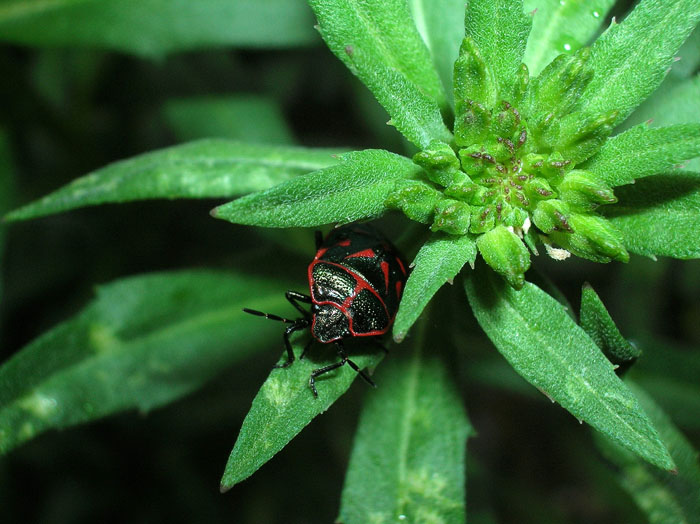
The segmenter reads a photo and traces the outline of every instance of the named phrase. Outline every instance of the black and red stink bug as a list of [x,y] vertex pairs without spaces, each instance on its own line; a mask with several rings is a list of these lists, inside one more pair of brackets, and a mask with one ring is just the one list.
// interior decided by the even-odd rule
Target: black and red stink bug
[[[307,346],[314,340],[325,344],[334,343],[340,360],[336,363],[314,370],[311,374],[309,384],[313,394],[317,396],[315,381],[316,377],[346,364],[350,365],[370,385],[375,386],[374,382],[347,356],[342,340],[351,337],[377,337],[386,333],[393,323],[399,304],[407,276],[406,266],[394,246],[385,238],[367,224],[350,224],[332,230],[324,240],[318,231],[316,237],[317,253],[308,267],[309,296],[291,290],[286,293],[287,300],[302,314],[301,318],[293,320],[245,308],[245,312],[290,324],[285,331],[283,337],[287,353],[287,362],[276,367],[289,367],[295,358],[290,341],[291,334],[299,330],[309,328],[313,337]],[[305,310],[299,303],[310,304],[310,311]]]

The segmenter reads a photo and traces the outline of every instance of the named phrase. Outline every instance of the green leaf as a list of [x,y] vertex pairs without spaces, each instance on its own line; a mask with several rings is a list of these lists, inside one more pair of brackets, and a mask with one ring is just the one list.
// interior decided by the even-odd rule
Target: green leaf
[[631,252],[654,258],[658,255],[683,259],[700,258],[700,236],[696,233],[700,227],[700,174],[678,172],[644,178],[633,185],[620,187],[616,192],[619,200],[617,204],[602,207],[601,211],[623,235],[626,248]]
[[677,54],[678,60],[674,63],[670,74],[678,78],[689,78],[700,69],[700,26],[696,26],[695,30],[691,34],[683,45],[679,50]]
[[473,267],[477,252],[476,245],[473,235],[454,236],[441,234],[433,234],[430,239],[421,247],[412,264],[413,268],[406,283],[399,309],[394,322],[393,335],[395,341],[400,342],[404,339],[408,331],[421,314],[432,297],[445,282],[451,282],[467,262]]
[[380,216],[385,210],[385,200],[392,191],[397,181],[416,176],[423,171],[407,158],[382,150],[363,150],[340,155],[340,164],[293,179],[264,191],[253,194],[215,208],[211,215],[236,223],[269,227],[311,227],[336,222],[345,223],[360,219]]
[[589,284],[585,282],[582,291],[580,310],[580,324],[586,333],[602,351],[605,356],[617,367],[626,367],[639,357],[641,353],[639,349],[628,342],[620,332],[600,298]]
[[608,441],[598,441],[603,452],[618,468],[617,477],[622,487],[627,491],[647,517],[650,524],[700,524],[700,467],[697,460],[698,452],[675,426],[663,411],[643,389],[628,380],[627,383],[658,430],[677,467],[677,471],[667,472],[653,468],[625,450]]
[[411,355],[398,355],[382,367],[377,391],[368,393],[358,428],[342,495],[339,522],[346,524],[378,522],[438,522],[465,523],[465,461],[466,441],[472,430],[463,410],[461,401],[443,363],[434,356],[424,356],[423,352],[433,351],[426,346],[425,327],[412,343],[414,349]]
[[231,197],[267,188],[298,175],[333,165],[337,162],[333,155],[337,151],[308,149],[298,147],[268,146],[216,139],[198,141],[152,152],[114,163],[78,179],[58,190],[9,214],[7,220],[28,219],[92,205],[158,198],[198,198]]
[[267,309],[281,302],[283,284],[273,281],[262,281],[246,275],[200,271],[185,271],[131,277],[97,288],[97,298],[75,317],[57,326],[29,344],[0,367],[0,452],[5,452],[51,428],[63,428],[134,408],[145,412],[168,403],[196,389],[208,380],[237,361],[263,347],[276,333],[259,329],[258,320],[241,312],[243,306]]
[[529,282],[519,291],[514,290],[483,265],[478,265],[476,272],[470,274],[466,284],[467,297],[477,320],[496,347],[520,375],[579,419],[584,421],[651,463],[667,470],[673,469],[674,465],[657,432],[631,392],[615,374],[613,366],[603,355],[598,347],[572,319],[557,301]]
[[422,149],[434,139],[450,142],[451,134],[442,121],[440,109],[446,107],[446,98],[440,80],[431,60],[430,55],[413,22],[405,0],[389,0],[381,2],[363,2],[359,0],[308,0],[318,19],[321,34],[331,50],[373,93],[391,117],[391,123],[409,140]]
[[[7,136],[4,129],[0,128],[0,214],[6,212],[10,207],[11,203],[14,199],[14,176],[15,172],[14,165]],[[4,257],[5,247],[6,225],[0,223],[0,269],[5,264],[1,261]],[[2,292],[4,288],[4,283],[0,276],[0,303],[4,303]]]
[[515,90],[516,78],[522,62],[526,44],[532,23],[531,17],[523,13],[522,0],[471,0],[466,13],[465,24],[465,34],[472,38],[485,61],[492,68],[499,86],[499,97],[503,100],[512,100]]
[[524,0],[524,8],[527,13],[534,13],[533,18],[532,29],[525,52],[524,60],[533,76],[538,75],[546,65],[561,53],[574,52],[589,42],[595,35],[606,15],[615,3],[615,0],[571,0],[563,2],[559,0]]
[[407,0],[416,27],[427,47],[442,82],[443,89],[452,105],[453,65],[458,55],[460,43],[464,35],[463,15],[464,11],[464,0]]
[[5,0],[0,7],[0,40],[36,46],[69,46],[94,47],[118,50],[145,56],[157,57],[171,52],[217,46],[269,47],[286,47],[312,44],[317,40],[313,32],[311,14],[302,0],[209,0],[86,0]]
[[608,185],[612,187],[633,183],[637,179],[667,171],[687,160],[700,156],[700,124],[682,124],[659,128],[651,128],[646,124],[640,124],[608,140],[595,156],[580,167],[592,172]]
[[591,62],[596,74],[579,102],[579,109],[592,113],[603,113],[615,110],[619,112],[615,122],[621,122],[660,85],[672,63],[676,52],[700,19],[700,0],[648,0],[640,2],[621,24],[613,23],[607,31],[597,39],[591,49]]
[[[311,348],[304,359],[297,359],[289,368],[273,369],[257,394],[246,417],[225,468],[220,487],[222,493],[251,475],[283,448],[306,426],[318,415],[324,413],[350,386],[358,374],[348,364],[315,380],[319,396],[315,398],[308,384],[312,371],[340,360],[329,348],[316,345]],[[372,348],[359,353],[351,353],[350,358],[360,368],[374,368],[383,357],[383,352],[377,348]],[[301,350],[297,347],[296,356],[300,355]],[[280,363],[286,359],[285,353]]]
[[171,100],[165,105],[164,110],[166,118],[179,140],[184,141],[215,137],[259,143],[288,145],[294,142],[291,130],[285,121],[279,104],[273,98],[255,95],[241,96],[206,97]]

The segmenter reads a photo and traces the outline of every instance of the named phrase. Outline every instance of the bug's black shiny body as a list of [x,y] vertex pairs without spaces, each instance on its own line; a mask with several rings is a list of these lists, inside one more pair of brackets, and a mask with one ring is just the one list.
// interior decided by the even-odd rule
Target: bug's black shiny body
[[[293,332],[310,327],[313,338],[322,343],[334,343],[341,360],[335,363],[313,371],[310,378],[310,387],[316,396],[315,377],[347,363],[372,385],[371,379],[350,360],[344,350],[342,340],[351,337],[376,337],[384,334],[390,329],[396,314],[407,276],[406,266],[394,246],[382,235],[366,224],[350,224],[332,230],[324,240],[317,232],[317,253],[308,267],[309,296],[289,290],[285,296],[303,316],[299,319],[291,320],[245,308],[246,312],[291,324],[283,333],[288,359],[281,367],[288,367],[295,359],[289,338]],[[299,303],[310,304],[310,312],[304,309]]]

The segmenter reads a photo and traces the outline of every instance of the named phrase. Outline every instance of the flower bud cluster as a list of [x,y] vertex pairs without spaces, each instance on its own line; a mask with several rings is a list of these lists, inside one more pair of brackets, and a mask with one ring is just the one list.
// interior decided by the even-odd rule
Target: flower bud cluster
[[453,143],[433,142],[412,159],[424,169],[425,179],[403,181],[387,199],[387,205],[403,211],[408,217],[431,225],[431,229],[454,235],[477,235],[477,246],[485,261],[517,288],[522,287],[530,261],[530,252],[537,254],[537,244],[542,243],[560,259],[569,253],[598,262],[627,261],[629,256],[616,229],[596,212],[597,207],[617,202],[613,190],[591,172],[585,170],[585,162],[601,148],[611,133],[618,112],[596,113],[578,111],[575,105],[594,74],[588,63],[589,49],[584,49],[573,55],[560,55],[531,83],[524,64],[510,86],[498,86],[491,69],[469,38],[465,38],[455,69],[456,114]]

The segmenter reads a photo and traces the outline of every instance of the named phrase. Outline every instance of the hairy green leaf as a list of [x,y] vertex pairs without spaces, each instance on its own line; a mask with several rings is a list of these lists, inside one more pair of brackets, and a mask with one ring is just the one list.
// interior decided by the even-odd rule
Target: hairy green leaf
[[517,74],[522,62],[528,37],[532,23],[531,17],[524,14],[522,0],[473,0],[469,2],[465,20],[465,34],[471,37],[485,60],[493,70],[499,86],[499,95],[501,99],[512,100]]
[[408,139],[420,148],[424,148],[435,138],[449,143],[452,136],[442,120],[440,109],[446,107],[446,98],[440,80],[431,60],[430,55],[415,26],[405,0],[389,0],[381,2],[366,2],[358,0],[308,0],[318,19],[321,34],[331,50],[373,93],[391,117],[391,123]]
[[530,13],[534,12],[532,28],[525,52],[524,60],[533,76],[538,75],[545,66],[561,53],[573,52],[585,45],[592,39],[611,8],[615,4],[615,0],[570,0],[563,2],[559,0],[524,0],[525,11]]
[[467,297],[477,320],[496,347],[518,373],[550,398],[558,402],[576,417],[588,423],[620,444],[655,465],[670,470],[674,465],[658,434],[631,392],[615,374],[613,366],[603,355],[598,347],[570,317],[560,304],[533,284],[527,283],[520,291],[516,291],[483,265],[478,265],[476,273],[471,273],[466,283]]
[[700,227],[700,174],[681,172],[646,177],[633,185],[620,187],[616,191],[619,201],[614,206],[604,206],[601,210],[623,234],[625,247],[631,252],[651,257],[659,255],[683,259],[696,258],[700,257],[700,237],[697,233]]
[[196,389],[219,372],[265,344],[273,334],[260,329],[257,320],[241,311],[243,305],[265,309],[281,302],[280,288],[284,285],[273,280],[263,281],[247,275],[201,271],[185,271],[176,273],[163,273],[127,278],[98,288],[96,299],[75,317],[55,327],[28,345],[0,367],[0,452],[5,452],[51,428],[63,428],[134,408],[144,411],[166,404]]
[[385,210],[385,200],[398,180],[414,177],[422,170],[407,158],[382,150],[365,150],[342,154],[337,165],[293,179],[267,190],[253,194],[215,208],[211,215],[236,223],[269,227],[311,227],[336,222],[345,223],[360,219],[380,216]]
[[443,85],[443,89],[452,104],[452,93],[453,64],[457,57],[460,44],[464,35],[464,25],[463,21],[464,7],[464,0],[408,0],[408,4],[417,29],[429,51]]
[[700,0],[644,0],[629,14],[621,24],[613,23],[591,48],[591,64],[595,71],[595,76],[580,100],[579,109],[592,113],[605,113],[614,110],[618,111],[615,123],[621,122],[660,85],[673,61],[676,52],[700,19]]
[[612,187],[633,183],[637,179],[667,171],[690,159],[700,156],[700,124],[681,124],[658,128],[651,128],[646,124],[640,124],[608,140],[595,156],[580,167],[592,172],[608,185]]
[[443,363],[434,356],[428,356],[430,349],[426,346],[425,325],[411,343],[414,348],[410,355],[398,355],[380,369],[378,390],[367,396],[357,432],[342,495],[339,522],[346,524],[363,524],[371,522],[430,522],[465,523],[465,461],[466,441],[472,430],[461,405],[461,401]]
[[675,77],[685,79],[690,77],[700,69],[700,26],[696,26],[695,30],[691,34],[683,45],[679,50],[677,54],[678,60],[674,63],[670,74]]
[[627,384],[634,393],[659,432],[677,467],[677,471],[666,472],[650,466],[632,454],[609,441],[600,439],[599,444],[604,454],[618,467],[617,476],[622,487],[627,491],[647,517],[650,524],[700,524],[700,466],[697,459],[698,452],[677,428],[663,411],[644,390],[629,380]]
[[230,197],[265,189],[298,175],[333,165],[337,162],[334,155],[337,151],[317,150],[295,147],[258,145],[218,139],[197,141],[152,152],[114,163],[78,179],[58,190],[9,214],[6,218],[10,220],[28,219],[92,205],[158,198],[197,198]]
[[580,324],[583,329],[602,351],[605,356],[617,367],[627,367],[641,354],[640,350],[625,339],[614,322],[602,301],[590,284],[585,283],[582,290],[580,310]]
[[241,96],[209,97],[178,99],[169,101],[164,108],[165,117],[180,141],[186,141],[216,137],[251,142],[288,145],[294,142],[291,130],[285,121],[279,104],[272,98],[254,95]]
[[[328,348],[317,346],[308,351],[304,359],[297,359],[289,368],[273,369],[257,394],[246,417],[225,468],[220,486],[222,493],[251,475],[283,448],[306,426],[318,415],[324,413],[350,386],[358,374],[348,364],[315,379],[319,397],[314,397],[308,383],[312,371],[340,360]],[[351,353],[350,358],[360,368],[374,368],[384,356],[379,348],[366,346],[362,353]],[[297,347],[297,357],[302,352]],[[280,363],[285,361],[286,353]]]
[[477,252],[476,244],[472,235],[452,236],[438,233],[433,235],[421,248],[412,264],[413,269],[407,280],[400,306],[394,322],[393,334],[395,342],[401,342],[405,337],[409,329],[418,318],[432,297],[445,282],[451,282],[467,262],[473,266]]
[[216,46],[285,47],[311,44],[317,41],[312,29],[312,17],[303,0],[201,0],[194,2],[187,0],[5,0],[0,5],[0,40],[38,46],[73,46],[106,48],[148,56],[160,56],[170,52]]

